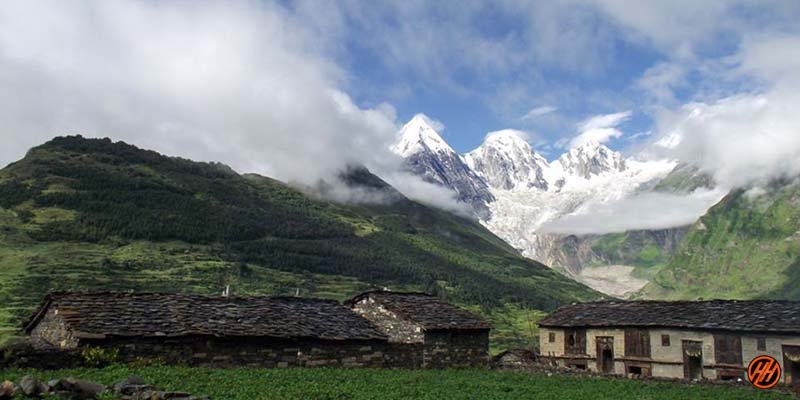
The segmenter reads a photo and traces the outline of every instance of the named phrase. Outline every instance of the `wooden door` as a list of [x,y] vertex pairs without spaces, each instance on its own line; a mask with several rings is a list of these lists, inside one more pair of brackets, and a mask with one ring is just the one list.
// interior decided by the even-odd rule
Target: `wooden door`
[[615,372],[614,365],[615,362],[614,357],[614,337],[596,337],[596,346],[597,368],[598,372],[606,374],[612,374]]
[[794,386],[800,384],[800,346],[784,345],[782,346],[783,354],[783,368],[784,382],[788,385]]
[[683,340],[683,355],[684,377],[688,380],[701,380],[703,377],[703,345],[701,341]]

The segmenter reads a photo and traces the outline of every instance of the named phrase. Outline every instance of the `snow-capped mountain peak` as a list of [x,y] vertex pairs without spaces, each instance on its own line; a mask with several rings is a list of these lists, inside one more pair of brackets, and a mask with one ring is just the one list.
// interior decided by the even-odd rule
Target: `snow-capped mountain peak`
[[428,182],[452,189],[459,200],[471,206],[479,216],[486,217],[488,210],[487,204],[495,200],[489,187],[477,174],[466,165],[464,159],[449,146],[441,137],[436,128],[438,124],[423,114],[418,114],[401,128],[398,142],[392,146],[391,150],[402,157],[408,170],[421,177]]
[[444,141],[435,127],[437,124],[422,113],[416,115],[407,123],[402,127],[398,141],[391,150],[403,157],[408,157],[414,154],[428,150],[437,153],[441,152],[452,153],[456,152]]
[[480,146],[462,156],[458,154],[439,136],[436,123],[419,113],[402,128],[399,141],[392,149],[402,156],[409,171],[432,183],[452,189],[457,195],[458,200],[471,205],[485,226],[527,256],[546,263],[557,263],[574,274],[580,274],[580,263],[576,268],[574,262],[594,262],[597,255],[581,246],[581,239],[566,232],[555,233],[547,229],[550,224],[563,218],[580,216],[635,196],[641,191],[647,190],[675,169],[676,162],[668,160],[655,160],[648,157],[627,159],[598,141],[584,141],[563,153],[559,158],[551,162],[534,151],[524,132],[508,129],[489,133]]
[[488,134],[482,145],[464,156],[467,165],[479,174],[493,188],[508,190],[536,188],[547,191],[548,184],[544,177],[544,171],[549,168],[549,164],[545,158],[533,151],[523,132],[508,129]]
[[560,157],[557,162],[566,175],[573,175],[582,177],[586,179],[590,179],[592,175],[600,175],[609,172],[622,172],[626,170],[626,162],[624,158],[621,154],[610,149],[601,143],[594,141],[588,141],[578,146],[572,148]]

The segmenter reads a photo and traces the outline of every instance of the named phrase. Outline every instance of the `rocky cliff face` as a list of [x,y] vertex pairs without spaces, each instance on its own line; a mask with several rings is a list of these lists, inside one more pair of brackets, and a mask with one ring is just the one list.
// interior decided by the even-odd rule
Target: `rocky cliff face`
[[541,261],[549,265],[559,266],[571,274],[580,274],[585,267],[608,265],[622,265],[647,267],[665,262],[678,246],[688,230],[689,226],[657,230],[639,230],[620,233],[599,235],[550,235],[544,234],[541,243]]

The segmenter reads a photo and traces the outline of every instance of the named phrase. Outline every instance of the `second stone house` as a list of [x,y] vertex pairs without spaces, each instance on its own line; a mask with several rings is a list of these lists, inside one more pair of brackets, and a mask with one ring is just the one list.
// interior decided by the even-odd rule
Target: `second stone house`
[[[358,295],[346,302],[353,310],[374,324],[377,328],[388,336],[390,344],[405,344],[393,348],[402,350],[388,357],[411,357],[416,361],[410,363],[427,367],[472,367],[487,364],[490,325],[486,321],[470,312],[452,305],[436,297],[421,293],[381,291],[369,291]],[[394,362],[400,365],[410,362]]]
[[800,382],[800,302],[782,301],[713,301],[611,301],[574,304],[560,308],[540,321],[540,342],[541,356],[560,365],[608,374],[649,376],[695,380],[731,380],[746,379],[746,369],[751,360],[761,355],[771,356],[779,362],[783,371],[783,383],[793,385]]

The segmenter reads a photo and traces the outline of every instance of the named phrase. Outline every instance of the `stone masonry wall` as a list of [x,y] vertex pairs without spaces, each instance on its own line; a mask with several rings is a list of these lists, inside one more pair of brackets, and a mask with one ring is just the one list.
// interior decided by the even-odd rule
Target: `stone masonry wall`
[[141,359],[155,359],[172,364],[221,367],[248,366],[272,368],[329,366],[342,367],[432,368],[466,367],[484,365],[488,359],[488,332],[474,333],[440,332],[424,333],[418,325],[402,320],[381,306],[366,298],[353,308],[390,336],[389,343],[382,341],[337,341],[248,338],[163,337],[151,338],[77,339],[59,315],[52,311],[48,312],[31,332],[31,342],[37,350],[75,350],[85,346],[113,347],[119,349],[121,361],[131,361]]
[[35,348],[43,350],[56,350],[54,349],[64,350],[75,349],[78,345],[78,341],[62,318],[57,314],[57,310],[48,309],[39,322],[31,332],[30,336],[32,344]]
[[389,341],[395,343],[423,343],[424,339],[422,328],[418,325],[400,318],[394,313],[367,296],[352,306],[353,311],[363,316],[384,333],[389,336]]
[[[106,347],[119,349],[120,361],[127,362],[143,360],[155,360],[171,364],[214,367],[239,367],[244,366],[270,368],[309,367],[326,366],[330,367],[417,368],[425,367],[432,368],[462,367],[483,365],[487,357],[487,339],[478,337],[446,334],[427,335],[438,339],[424,343],[390,343],[379,341],[332,341],[261,339],[244,338],[234,339],[195,337],[163,338],[121,338],[97,340],[75,339],[71,332],[57,319],[44,320],[32,333],[31,339],[37,349],[62,353],[66,350],[72,350],[77,356],[68,358],[70,362],[60,367],[75,367],[80,360],[80,347]],[[51,343],[66,340],[71,344],[63,348],[55,347]]]
[[195,338],[180,338],[117,340],[104,340],[81,343],[87,346],[106,346],[118,348],[123,361],[131,361],[139,359],[155,359],[171,364],[186,364],[196,366],[227,367],[243,366],[273,368],[329,366],[344,367],[382,367],[386,343],[381,341],[344,341],[253,339],[248,338],[230,339],[210,339],[199,337]]
[[476,332],[426,332],[425,336],[422,366],[428,368],[452,368],[475,367],[485,365],[488,361],[488,331]]
[[422,367],[423,359],[423,343],[412,343],[408,344],[400,343],[388,343],[384,356],[384,367],[389,368],[408,368],[413,369]]

